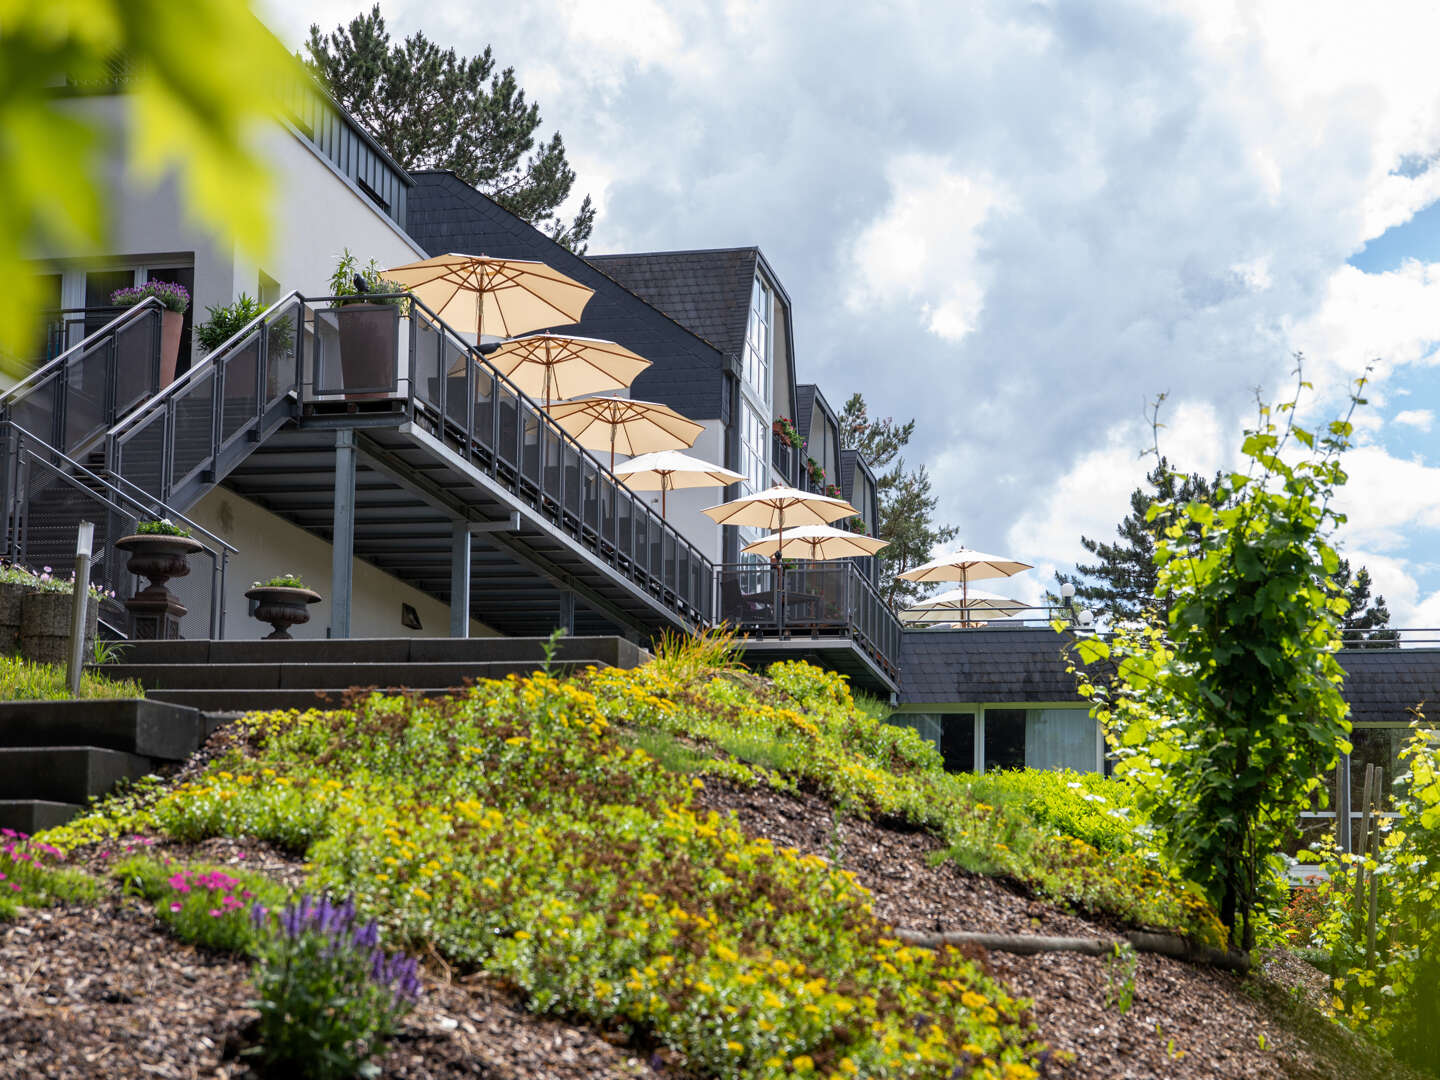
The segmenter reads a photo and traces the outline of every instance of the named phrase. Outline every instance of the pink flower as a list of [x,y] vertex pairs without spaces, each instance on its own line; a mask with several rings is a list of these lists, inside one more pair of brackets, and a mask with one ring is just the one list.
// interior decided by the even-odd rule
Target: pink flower
[[19,884],[11,882],[10,886],[11,890],[15,892],[21,891],[21,887]]
[[2,881],[6,879],[7,875],[3,873],[0,873],[0,881]]
[[173,912],[178,912],[182,909],[183,905],[180,901],[175,901],[170,904],[170,910]]
[[212,917],[219,917],[222,915],[222,911],[218,909],[210,909],[209,914]]
[[184,872],[180,872],[168,879],[168,884],[174,889],[178,891],[188,893],[190,890],[190,885]]

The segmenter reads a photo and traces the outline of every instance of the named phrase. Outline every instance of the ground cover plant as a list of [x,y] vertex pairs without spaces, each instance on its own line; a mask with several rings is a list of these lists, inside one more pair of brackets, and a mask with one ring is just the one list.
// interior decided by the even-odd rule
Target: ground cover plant
[[63,866],[64,853],[53,845],[15,830],[0,827],[0,920],[12,918],[19,907],[42,907],[59,902],[83,902],[93,899],[99,892],[93,880],[83,873]]
[[966,775],[966,780],[973,798],[999,806],[1009,806],[1039,822],[1082,840],[1100,851],[1154,855],[1149,827],[1139,803],[1139,790],[1126,780],[1106,777],[1098,773],[1082,773],[1066,769],[1023,769]]
[[[1017,789],[1028,782],[1038,790],[1054,781],[992,778],[988,791],[999,793],[993,803],[978,795],[975,776],[945,773],[939,753],[911,729],[885,723],[877,711],[858,708],[843,677],[803,663],[783,662],[768,669],[769,681],[722,669],[708,677],[677,679],[669,671],[688,669],[677,659],[628,672],[609,669],[594,673],[588,684],[601,701],[604,713],[653,739],[668,737],[682,766],[746,782],[817,791],[842,810],[931,830],[949,846],[949,856],[967,870],[1012,878],[1051,900],[1134,924],[1185,933],[1204,943],[1220,944],[1222,932],[1208,903],[1144,849],[1136,832],[1120,830],[1113,819],[1080,809],[1090,805],[1061,786],[1053,789],[1050,810]],[[704,648],[722,656],[713,643]]]
[[[674,1048],[692,1069],[727,1077],[815,1075],[1032,1077],[1042,1056],[1022,1007],[960,952],[907,949],[876,923],[865,892],[823,860],[745,836],[732,819],[693,809],[694,779],[664,768],[611,728],[603,696],[580,680],[559,680],[542,673],[529,679],[482,683],[460,700],[423,701],[374,695],[345,711],[261,715],[245,721],[240,739],[198,777],[125,814],[176,837],[252,836],[304,850],[316,890],[354,897],[357,911],[377,919],[386,939],[433,951],[459,970],[482,968],[522,989],[535,1008],[586,1018]],[[811,669],[789,673],[793,683],[824,676]],[[891,737],[863,726],[854,733],[862,740]],[[95,828],[82,820],[68,835],[89,835]]]

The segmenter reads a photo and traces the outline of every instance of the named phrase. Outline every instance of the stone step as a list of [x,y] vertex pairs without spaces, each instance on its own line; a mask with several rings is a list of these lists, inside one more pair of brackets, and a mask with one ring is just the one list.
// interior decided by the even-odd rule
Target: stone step
[[79,804],[33,799],[0,799],[0,828],[7,828],[29,835],[65,824],[85,808]]
[[17,701],[0,703],[0,747],[89,746],[121,751],[166,761],[182,761],[197,750],[212,729],[196,710],[144,699],[89,699],[74,701]]
[[[342,691],[357,687],[398,688],[430,688],[463,687],[467,680],[500,679],[512,674],[527,675],[536,670],[536,664],[523,662],[407,662],[341,663],[315,661],[290,663],[210,663],[206,664],[124,663],[105,665],[101,670],[110,678],[139,680],[149,691],[165,689],[244,690],[292,689]],[[584,665],[557,661],[550,670],[558,675],[568,674]]]
[[79,804],[107,793],[122,779],[136,779],[153,771],[150,759],[132,753],[92,746],[0,747],[0,799],[19,800],[41,800]]
[[[151,699],[190,707],[226,717],[249,712],[313,708],[334,709],[342,706],[349,690],[333,689],[238,689],[226,690],[182,688],[152,690]],[[460,687],[435,687],[419,688],[409,687],[402,692],[425,697],[443,697],[465,692]]]
[[[543,661],[545,638],[411,638],[340,639],[131,641],[125,644],[120,660],[127,664],[302,663],[522,662],[537,665]],[[555,659],[627,668],[638,666],[650,657],[644,649],[622,638],[611,636],[565,637],[556,644]]]

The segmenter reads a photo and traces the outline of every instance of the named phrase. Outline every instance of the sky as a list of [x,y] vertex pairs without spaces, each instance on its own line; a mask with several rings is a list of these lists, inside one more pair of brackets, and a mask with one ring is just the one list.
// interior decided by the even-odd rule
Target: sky
[[[535,0],[515,5],[389,0],[381,7],[395,37],[417,31],[468,54],[489,45],[541,108],[545,132],[560,130],[584,192],[599,206],[591,253],[759,245],[793,301],[797,370],[837,407],[859,390],[875,415],[918,421],[906,462],[926,465],[960,543],[1034,562],[1037,569],[1006,583],[1010,594],[1033,601],[1082,555],[1081,535],[1108,539],[1150,464],[1148,406],[1163,393],[1159,446],[1175,465],[1204,473],[1231,464],[1258,394],[1275,401],[1292,386],[1296,352],[1304,354],[1307,417],[1324,420],[1345,410],[1352,380],[1374,365],[1341,503],[1343,554],[1370,570],[1397,626],[1440,627],[1440,297],[1440,14],[1436,5],[1190,0],[1134,2],[801,3],[748,1]],[[360,0],[268,0],[267,21],[294,47],[313,21],[328,31],[360,11]]]

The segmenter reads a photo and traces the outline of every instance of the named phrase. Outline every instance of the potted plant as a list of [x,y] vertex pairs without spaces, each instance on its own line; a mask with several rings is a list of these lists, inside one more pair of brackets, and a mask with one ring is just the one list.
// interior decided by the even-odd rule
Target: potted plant
[[232,337],[262,313],[263,309],[258,300],[242,292],[233,304],[207,307],[207,319],[195,327],[194,334],[197,344],[202,351],[208,354]]
[[173,639],[179,637],[179,622],[188,611],[165,585],[169,579],[189,575],[188,556],[204,549],[203,545],[192,537],[189,530],[175,524],[167,518],[139,522],[136,533],[119,538],[114,544],[117,549],[131,553],[126,568],[132,573],[147,578],[151,584],[124,602],[135,619],[135,637],[145,639]]
[[255,618],[272,625],[272,633],[265,636],[265,640],[291,640],[288,627],[310,621],[307,605],[319,602],[322,598],[319,594],[306,587],[299,575],[287,572],[263,582],[255,581],[245,597],[256,602]]
[[116,290],[111,296],[111,304],[120,307],[132,307],[153,296],[165,306],[161,316],[161,342],[159,388],[163,388],[174,380],[183,330],[183,318],[191,299],[187,289],[178,283],[151,280],[141,285]]
[[384,279],[374,258],[362,268],[355,257],[346,248],[331,277],[332,306],[339,333],[341,386],[347,397],[385,397],[394,391],[397,374],[396,338],[394,331],[397,316],[408,315],[408,300],[402,296],[372,301],[366,298],[373,294],[404,292],[404,287]]

